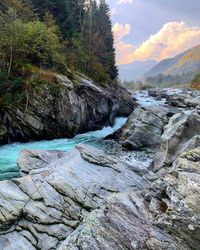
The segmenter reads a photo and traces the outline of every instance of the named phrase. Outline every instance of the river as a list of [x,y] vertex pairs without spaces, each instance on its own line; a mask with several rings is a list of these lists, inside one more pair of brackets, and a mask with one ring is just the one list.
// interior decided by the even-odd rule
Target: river
[[[112,133],[117,130],[123,126],[127,119],[128,118],[121,117],[116,119],[113,127],[105,127],[101,130],[89,132],[82,134],[80,134],[71,139],[59,139],[48,141],[41,141],[25,143],[15,143],[6,145],[0,147],[0,180],[8,179],[19,176],[19,170],[16,163],[18,157],[21,150],[26,149],[49,150],[60,150],[69,151],[73,149],[76,145],[82,143],[91,145],[97,147],[110,146],[103,143],[101,139]],[[129,152],[121,152],[120,157],[122,160],[136,164],[148,164],[152,157],[152,151],[146,150],[142,152],[141,151]],[[137,99],[138,104],[142,106],[159,105],[163,105],[165,101],[164,99],[160,100],[156,100],[148,95],[148,91],[138,91],[133,93],[133,97]]]
[[26,149],[49,150],[60,150],[69,151],[73,149],[76,145],[81,143],[86,144],[92,145],[97,147],[101,147],[100,139],[101,139],[112,133],[121,127],[126,122],[127,118],[121,117],[120,118],[116,118],[115,123],[113,127],[105,127],[101,130],[88,132],[83,134],[79,134],[71,139],[59,139],[48,141],[40,141],[25,143],[15,143],[6,145],[0,147],[0,180],[8,179],[19,176],[19,171],[16,162],[18,157],[21,150]]

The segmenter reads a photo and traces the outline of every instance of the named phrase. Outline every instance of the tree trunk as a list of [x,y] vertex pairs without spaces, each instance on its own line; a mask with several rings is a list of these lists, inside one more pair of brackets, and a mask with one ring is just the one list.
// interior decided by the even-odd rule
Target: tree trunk
[[13,30],[11,25],[11,34],[10,49],[10,57],[8,71],[8,76],[10,76],[12,67],[13,59]]

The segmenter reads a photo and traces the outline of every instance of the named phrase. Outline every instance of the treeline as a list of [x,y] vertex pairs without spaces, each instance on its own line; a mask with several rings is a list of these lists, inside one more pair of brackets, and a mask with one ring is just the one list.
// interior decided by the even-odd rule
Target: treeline
[[107,82],[117,78],[118,72],[115,62],[115,51],[113,45],[112,25],[109,13],[109,8],[105,1],[101,0],[98,4],[95,0],[46,0],[42,1],[36,0],[0,0],[0,69],[1,73],[10,77],[24,77],[34,70],[49,69],[56,72],[66,73],[69,68],[72,71],[79,71],[89,76],[98,82]]
[[173,85],[188,84],[189,84],[195,75],[194,71],[189,73],[185,73],[178,75],[166,75],[160,74],[156,76],[152,77],[146,77],[144,81],[144,83],[150,85],[154,85],[158,87],[169,87]]
[[199,73],[197,74],[196,74],[194,78],[193,78],[191,82],[191,86],[194,88],[200,89],[200,73]]
[[129,81],[125,80],[126,81],[121,81],[120,84],[124,87],[128,89],[133,91],[144,90],[158,87],[158,86],[145,83],[140,80],[136,81],[132,80]]

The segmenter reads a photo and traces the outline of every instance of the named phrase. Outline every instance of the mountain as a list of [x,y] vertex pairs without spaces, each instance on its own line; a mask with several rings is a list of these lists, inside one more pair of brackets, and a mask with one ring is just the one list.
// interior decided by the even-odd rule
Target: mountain
[[124,81],[125,80],[129,81],[134,80],[139,80],[144,74],[146,72],[152,68],[152,67],[156,65],[157,62],[153,60],[149,60],[149,61],[142,62],[140,61],[136,61],[130,64],[120,65],[119,68],[119,76],[120,80]]
[[151,69],[144,74],[145,79],[146,78],[151,77],[155,77],[161,74],[165,76],[174,76],[186,74],[197,73],[200,69],[200,45],[197,46],[192,48],[172,58],[167,59],[163,60],[157,64]]

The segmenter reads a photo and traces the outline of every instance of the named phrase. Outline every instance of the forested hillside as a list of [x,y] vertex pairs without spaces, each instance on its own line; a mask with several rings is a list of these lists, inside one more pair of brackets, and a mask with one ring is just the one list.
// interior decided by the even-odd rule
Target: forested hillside
[[5,78],[9,81],[19,82],[30,74],[39,70],[49,70],[63,73],[77,71],[84,73],[98,82],[105,82],[116,79],[118,73],[115,64],[115,52],[113,46],[112,26],[109,14],[109,8],[105,1],[101,0],[99,4],[92,0],[87,1],[83,0],[46,0],[42,1],[36,0],[2,0],[0,4],[0,61],[1,81],[5,82]]
[[200,45],[197,46],[192,48],[172,58],[167,59],[163,60],[156,65],[144,75],[144,81],[148,84],[155,85],[161,87],[165,87],[173,85],[185,84],[189,84],[194,77],[199,71],[200,65]]

